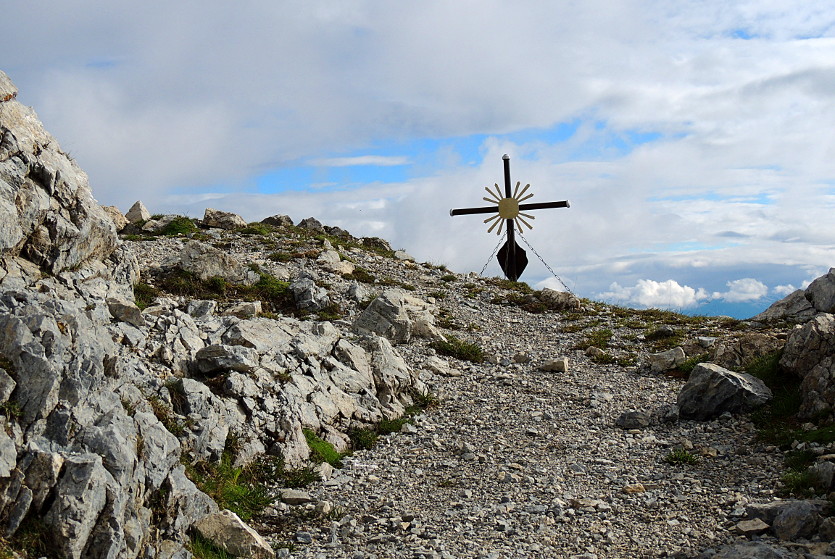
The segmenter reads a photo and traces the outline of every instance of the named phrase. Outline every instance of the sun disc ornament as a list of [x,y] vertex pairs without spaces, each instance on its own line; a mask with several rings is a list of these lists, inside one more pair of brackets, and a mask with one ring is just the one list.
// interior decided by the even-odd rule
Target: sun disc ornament
[[532,193],[525,196],[525,194],[530,187],[529,183],[520,191],[521,182],[517,182],[512,197],[502,197],[498,183],[493,185],[497,192],[494,192],[487,187],[485,189],[491,198],[483,197],[483,200],[497,204],[498,214],[484,220],[484,223],[495,222],[488,228],[488,233],[498,226],[496,233],[499,235],[502,233],[502,224],[507,220],[514,220],[518,229],[521,231],[523,225],[532,230],[532,225],[525,220],[528,219],[533,220],[536,216],[520,212],[520,203],[533,197]]

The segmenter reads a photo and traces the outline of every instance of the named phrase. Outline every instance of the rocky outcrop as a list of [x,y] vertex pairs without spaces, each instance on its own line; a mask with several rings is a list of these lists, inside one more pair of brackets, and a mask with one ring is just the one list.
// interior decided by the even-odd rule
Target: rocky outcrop
[[807,418],[831,415],[835,402],[835,328],[835,314],[821,313],[805,324],[792,330],[788,337],[780,364],[784,369],[802,379],[801,388],[801,416]]
[[16,91],[6,75],[0,72],[0,81],[5,92],[0,95],[0,115],[0,251],[5,257],[21,256],[53,274],[79,267],[89,262],[105,260],[113,251],[117,243],[114,223],[93,198],[84,172],[61,150],[57,141],[45,131],[33,110],[14,100]]
[[797,290],[784,298],[772,304],[769,308],[753,317],[751,320],[762,322],[774,322],[782,320],[798,323],[804,323],[813,317],[817,312],[806,297],[806,292],[803,290]]
[[745,368],[757,359],[778,351],[783,347],[785,342],[771,335],[757,332],[752,332],[725,339],[715,345],[711,355],[711,362],[728,369],[741,370]]
[[[0,74],[0,379],[0,534],[9,539],[35,519],[44,526],[43,541],[58,557],[186,557],[183,547],[195,525],[231,552],[272,556],[268,545],[233,544],[235,534],[255,536],[242,522],[210,522],[229,518],[188,477],[181,462],[218,461],[232,436],[237,441],[235,458],[239,466],[268,451],[282,458],[287,468],[306,465],[310,451],[302,429],[310,429],[342,451],[349,446],[348,431],[401,416],[425,386],[393,347],[384,338],[348,336],[329,323],[304,322],[288,317],[244,319],[216,314],[217,302],[158,299],[142,310],[135,304],[133,288],[140,278],[137,260],[125,246],[118,245],[113,219],[93,200],[84,174],[43,129],[32,111],[18,104],[8,78]],[[178,240],[155,271],[164,274],[179,269],[202,281],[214,278],[245,285],[259,281],[259,274],[219,249],[202,242]],[[130,220],[144,221],[148,212],[139,202],[129,213]],[[224,311],[242,307],[234,301]]]
[[831,313],[835,312],[835,268],[831,268],[828,273],[815,279],[805,290],[805,297],[817,312]]
[[717,417],[726,412],[733,413],[748,412],[764,404],[773,397],[771,392],[761,380],[744,373],[736,373],[711,363],[700,363],[693,369],[687,382],[679,394],[677,402],[681,417],[691,419],[704,420]]

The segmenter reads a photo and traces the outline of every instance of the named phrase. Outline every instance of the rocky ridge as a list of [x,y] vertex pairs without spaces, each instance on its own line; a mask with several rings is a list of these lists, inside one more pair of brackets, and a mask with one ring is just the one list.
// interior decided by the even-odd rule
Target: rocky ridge
[[[777,498],[787,490],[784,459],[802,451],[813,458],[805,474],[816,496],[827,497],[835,475],[835,447],[797,439],[786,446],[762,440],[749,412],[773,397],[769,388],[743,370],[755,362],[779,358],[783,371],[797,378],[806,432],[831,422],[835,395],[831,391],[834,271],[749,322],[622,309],[490,278],[458,275],[431,263],[420,264],[380,239],[359,238],[310,218],[296,225],[285,215],[248,225],[237,215],[208,208],[202,220],[152,214],[139,202],[126,214],[97,206],[83,173],[16,98],[14,85],[0,72],[0,412],[0,525],[10,553],[67,557],[211,557],[202,542],[236,556],[351,557],[802,557],[831,555],[835,526],[824,501]],[[321,479],[300,490],[281,476],[259,476],[261,505],[251,511],[211,488],[212,477],[255,470],[306,472]],[[393,423],[400,431],[366,445],[359,436]],[[322,453],[352,450],[352,454],[320,463]]]

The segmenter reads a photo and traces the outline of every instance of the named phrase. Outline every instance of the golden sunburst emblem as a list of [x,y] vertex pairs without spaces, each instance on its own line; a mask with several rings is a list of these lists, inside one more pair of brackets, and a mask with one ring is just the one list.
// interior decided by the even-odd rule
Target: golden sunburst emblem
[[514,220],[518,230],[522,231],[522,224],[530,230],[533,226],[525,220],[534,220],[535,216],[520,211],[520,203],[533,197],[533,193],[525,194],[531,186],[528,183],[520,192],[521,182],[517,182],[512,197],[503,197],[501,190],[498,184],[494,184],[495,192],[486,186],[485,190],[491,197],[482,197],[485,201],[497,204],[498,213],[484,220],[485,224],[493,222],[488,229],[488,234],[498,227],[496,234],[501,236],[502,230],[502,224],[507,220]]

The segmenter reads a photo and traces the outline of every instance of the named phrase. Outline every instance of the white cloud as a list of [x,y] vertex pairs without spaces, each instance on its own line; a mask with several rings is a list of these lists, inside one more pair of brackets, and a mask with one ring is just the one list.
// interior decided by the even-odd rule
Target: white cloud
[[778,285],[773,288],[773,292],[780,297],[784,297],[792,293],[798,289],[790,284],[785,285]]
[[713,299],[722,299],[728,303],[751,302],[764,298],[768,293],[768,288],[764,283],[752,278],[744,278],[727,282],[729,290],[725,292],[718,292],[713,294]]
[[695,289],[685,285],[681,285],[672,279],[661,282],[641,278],[633,287],[624,287],[615,282],[610,285],[609,291],[598,294],[600,299],[621,304],[637,305],[648,308],[684,309],[693,308],[710,297],[704,289]]
[[411,163],[410,157],[400,156],[389,156],[367,155],[366,156],[344,157],[335,158],[313,159],[310,163],[317,166],[334,167],[361,166],[394,166],[407,165]]

